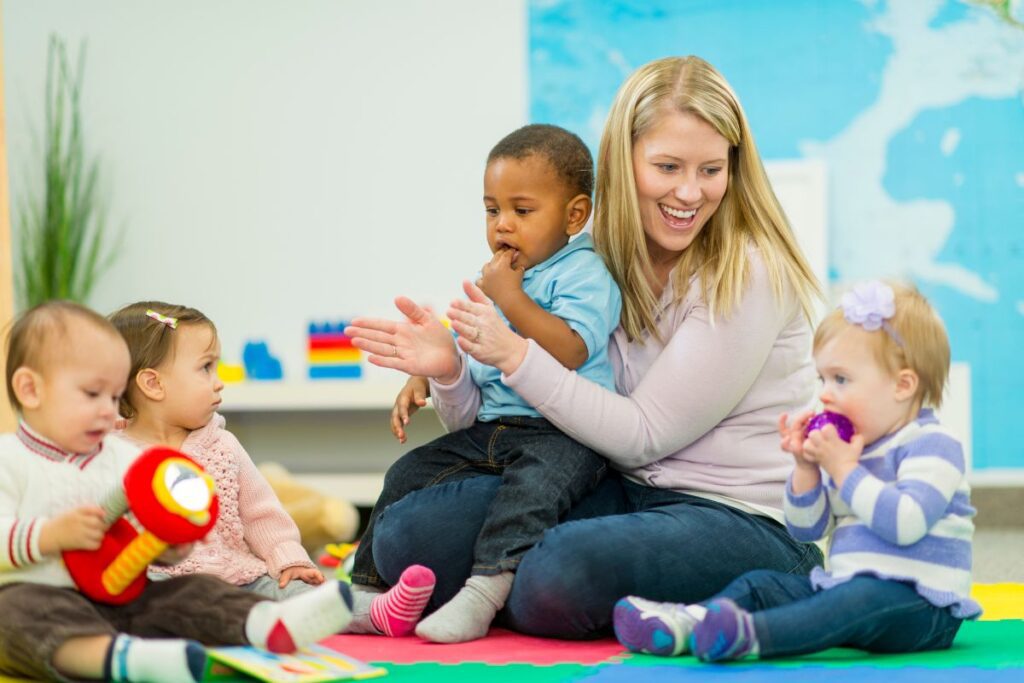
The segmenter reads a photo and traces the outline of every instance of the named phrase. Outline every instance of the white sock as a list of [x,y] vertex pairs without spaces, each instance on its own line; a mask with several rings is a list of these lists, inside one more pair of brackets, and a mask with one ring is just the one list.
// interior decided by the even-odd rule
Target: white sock
[[416,626],[415,633],[422,638],[433,642],[446,643],[466,642],[484,637],[497,613],[503,607],[512,587],[514,576],[513,572],[507,571],[496,575],[475,575],[470,577],[463,588],[447,603]]
[[349,624],[352,618],[352,597],[348,585],[335,581],[329,581],[312,590],[279,602],[265,601],[258,603],[250,611],[245,624],[246,636],[255,647],[277,653],[287,654],[341,631]]
[[112,642],[107,656],[105,678],[114,681],[123,681],[135,683],[194,683],[202,680],[206,662],[205,649],[196,641],[181,639],[147,639],[120,634]]
[[351,590],[353,605],[353,616],[351,621],[345,629],[345,633],[356,634],[367,634],[382,635],[382,632],[373,625],[370,615],[370,609],[374,598],[384,592],[380,589],[372,586],[352,583]]
[[698,623],[703,621],[707,613],[707,608],[703,605],[695,603],[695,604],[686,605],[684,609],[689,614],[695,618]]

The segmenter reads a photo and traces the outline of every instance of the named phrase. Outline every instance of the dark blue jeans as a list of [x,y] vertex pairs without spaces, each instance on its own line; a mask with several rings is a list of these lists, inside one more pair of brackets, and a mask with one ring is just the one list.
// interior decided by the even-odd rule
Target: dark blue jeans
[[806,654],[842,646],[882,653],[898,653],[949,648],[963,620],[951,615],[949,608],[936,607],[923,598],[909,584],[867,576],[860,576],[826,590],[815,591],[808,578],[761,569],[741,576],[716,596],[730,598],[745,610],[752,612],[761,658]]
[[[471,574],[494,574],[515,569],[526,552],[577,503],[600,483],[607,471],[607,462],[595,452],[572,439],[542,418],[505,417],[491,422],[477,422],[468,428],[445,435],[411,451],[394,463],[386,473],[383,490],[374,508],[354,559],[352,579],[355,584],[383,585],[375,561],[377,554],[374,538],[379,518],[388,507],[412,492],[446,483],[489,475],[500,484],[492,493],[485,508],[464,509],[457,503],[446,510],[435,510],[437,516],[432,518],[432,537],[447,536],[449,524],[470,524],[474,526],[474,545],[466,557],[473,560]],[[389,578],[385,583],[394,584],[398,575]]]
[[[505,610],[498,616],[506,626],[527,634],[573,639],[597,638],[610,633],[613,604],[624,595],[637,595],[661,601],[698,602],[713,595],[743,573],[762,566],[803,576],[822,560],[817,546],[796,543],[781,524],[707,499],[635,484],[613,474],[569,513],[565,522],[545,532],[542,539],[523,557]],[[407,565],[421,563],[433,568],[439,581],[429,608],[433,609],[452,598],[472,571],[472,548],[482,518],[501,481],[495,477],[482,477],[416,492],[392,506],[379,518],[373,550],[383,576],[392,583]]]

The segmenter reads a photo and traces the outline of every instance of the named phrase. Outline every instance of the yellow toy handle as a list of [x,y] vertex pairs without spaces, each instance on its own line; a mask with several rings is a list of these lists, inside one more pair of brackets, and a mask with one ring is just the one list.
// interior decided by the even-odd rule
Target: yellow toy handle
[[[178,457],[169,457],[158,465],[151,480],[151,487],[157,501],[168,512],[184,518],[198,527],[210,522],[209,506],[215,488],[213,479],[192,461]],[[110,595],[119,595],[140,576],[157,557],[170,545],[148,530],[142,530],[117,556],[102,573],[100,579],[103,587]],[[188,507],[175,498],[171,489],[172,479],[180,476],[180,469],[199,478],[207,495],[200,500],[203,505],[199,510]],[[127,509],[127,501],[122,488],[120,493],[116,490],[104,500],[103,506],[108,517],[117,517]],[[177,469],[169,471],[172,466]]]
[[103,587],[112,595],[120,595],[169,545],[148,531],[143,531],[126,546],[102,573],[101,580]]

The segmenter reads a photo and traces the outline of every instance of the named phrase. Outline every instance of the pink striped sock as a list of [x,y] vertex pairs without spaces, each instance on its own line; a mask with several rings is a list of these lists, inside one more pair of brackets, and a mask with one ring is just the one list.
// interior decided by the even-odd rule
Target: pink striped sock
[[428,568],[421,565],[412,565],[404,570],[397,584],[385,593],[374,597],[370,607],[370,617],[373,625],[385,635],[393,637],[409,636],[413,631],[434,590],[435,584],[435,574]]

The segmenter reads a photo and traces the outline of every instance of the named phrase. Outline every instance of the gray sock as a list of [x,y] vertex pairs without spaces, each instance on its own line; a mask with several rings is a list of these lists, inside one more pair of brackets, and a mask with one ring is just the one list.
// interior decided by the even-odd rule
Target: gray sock
[[512,587],[514,575],[510,570],[496,575],[477,575],[470,577],[456,596],[438,610],[418,624],[415,631],[418,636],[432,642],[447,643],[466,642],[484,637],[497,612],[503,607]]
[[369,585],[351,584],[351,590],[353,601],[353,618],[343,633],[356,634],[367,634],[382,635],[381,631],[374,627],[370,618],[370,607],[374,598],[382,593],[381,589]]

